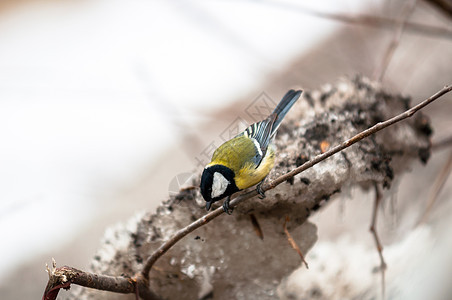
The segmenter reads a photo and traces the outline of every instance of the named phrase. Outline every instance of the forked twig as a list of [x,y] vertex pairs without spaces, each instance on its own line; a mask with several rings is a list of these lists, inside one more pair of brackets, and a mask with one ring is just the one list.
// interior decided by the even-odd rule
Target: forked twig
[[49,275],[49,280],[42,298],[44,300],[55,300],[60,289],[69,289],[71,284],[74,284],[94,289],[126,294],[133,293],[146,300],[156,300],[161,299],[151,291],[148,286],[148,281],[139,275],[132,278],[123,276],[111,276],[87,272],[66,266],[56,268],[56,263],[54,259],[51,268],[47,267],[47,271]]

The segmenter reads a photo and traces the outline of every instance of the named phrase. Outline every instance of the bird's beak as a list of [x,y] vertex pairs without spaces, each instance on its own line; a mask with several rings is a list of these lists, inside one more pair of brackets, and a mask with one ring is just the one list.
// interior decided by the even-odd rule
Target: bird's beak
[[206,210],[209,211],[213,202],[211,201],[207,201],[206,204]]

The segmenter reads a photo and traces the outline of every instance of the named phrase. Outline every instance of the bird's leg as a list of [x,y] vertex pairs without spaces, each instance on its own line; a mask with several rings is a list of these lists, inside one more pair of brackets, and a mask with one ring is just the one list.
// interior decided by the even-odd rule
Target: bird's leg
[[260,199],[264,199],[266,197],[265,192],[262,188],[262,185],[266,179],[268,175],[257,185],[256,190],[258,192],[259,196]]
[[224,213],[225,211],[228,215],[232,214],[233,210],[234,209],[229,207],[229,203],[231,199],[230,198],[232,197],[228,196],[226,200],[223,203],[223,207]]

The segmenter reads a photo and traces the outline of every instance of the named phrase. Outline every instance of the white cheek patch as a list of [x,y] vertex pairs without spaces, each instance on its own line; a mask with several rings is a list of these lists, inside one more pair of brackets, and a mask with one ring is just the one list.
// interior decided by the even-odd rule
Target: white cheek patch
[[215,172],[213,177],[213,181],[212,188],[211,198],[215,198],[222,195],[226,190],[229,184],[229,182],[221,173],[217,172]]

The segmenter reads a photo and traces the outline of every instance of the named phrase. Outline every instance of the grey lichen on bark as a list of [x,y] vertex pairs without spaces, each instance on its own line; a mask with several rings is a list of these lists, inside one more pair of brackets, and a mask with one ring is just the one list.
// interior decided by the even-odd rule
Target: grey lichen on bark
[[[284,218],[290,217],[288,229],[304,254],[315,244],[317,238],[315,225],[307,221],[309,215],[335,194],[348,187],[357,186],[366,189],[376,183],[388,189],[395,177],[400,176],[415,159],[425,163],[429,158],[431,128],[425,115],[420,112],[413,117],[367,138],[305,171],[267,193],[265,199],[254,198],[241,203],[230,216],[224,214],[185,237],[156,262],[150,274],[151,289],[163,298],[172,299],[197,299],[210,296],[214,299],[275,299],[277,287],[281,280],[301,264],[300,257],[290,246],[283,230]],[[407,109],[410,104],[410,98],[387,93],[377,84],[365,78],[358,76],[352,79],[342,78],[335,84],[326,85],[318,90],[306,91],[289,113],[278,131],[276,163],[268,178],[275,178],[295,168],[316,155],[366,129]],[[186,189],[164,201],[154,213],[146,213],[136,216],[125,225],[118,225],[107,231],[103,243],[92,262],[90,272],[114,275],[126,274],[133,275],[141,270],[147,257],[175,232],[205,214],[204,201],[198,189]],[[107,294],[85,289],[79,289],[74,293],[68,293],[68,298],[87,299],[122,299],[133,296]],[[251,213],[256,216],[264,235],[263,241],[256,235],[249,217]],[[194,178],[193,185],[199,187],[200,169]]]

